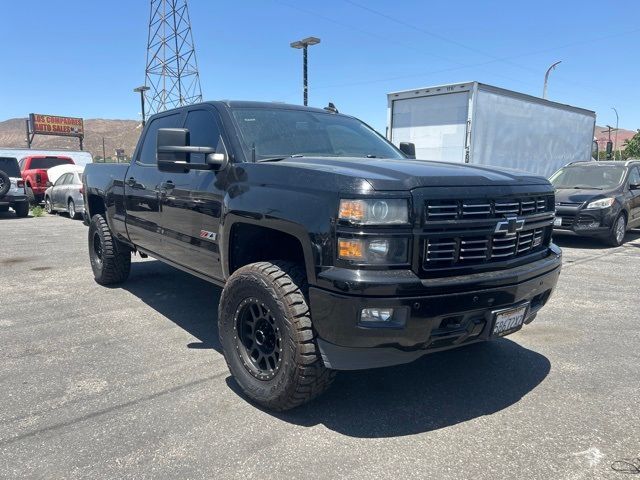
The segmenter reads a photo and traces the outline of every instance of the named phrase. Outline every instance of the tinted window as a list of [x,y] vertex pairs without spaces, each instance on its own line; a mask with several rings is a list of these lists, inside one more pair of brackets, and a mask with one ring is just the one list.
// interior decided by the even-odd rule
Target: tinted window
[[404,158],[400,153],[374,131],[358,120],[353,118],[334,114],[298,110],[260,108],[262,109],[233,109],[233,115],[239,128],[247,155],[251,158],[254,145],[256,159],[293,155],[297,154],[306,155],[335,156],[340,157],[349,156],[399,159]]
[[157,149],[157,133],[159,128],[179,128],[180,113],[170,115],[161,117],[152,120],[147,129],[141,151],[137,160],[142,163],[149,164],[157,164],[157,157],[156,153]]
[[582,188],[589,189],[612,189],[621,184],[625,174],[625,167],[622,165],[591,165],[589,166],[575,166],[565,167],[552,176],[550,180],[555,188],[569,188],[578,189]]
[[640,184],[640,168],[637,167],[632,169],[630,175],[629,180],[629,184],[633,185],[637,185]]
[[56,181],[54,185],[57,186],[63,185],[66,183],[68,175],[70,174],[63,174],[63,175],[59,177]]
[[[190,146],[196,146],[217,148],[220,135],[220,132],[215,117],[211,112],[204,110],[196,110],[188,113],[185,127],[190,131]],[[205,154],[190,154],[190,163],[204,163]]]
[[5,172],[9,177],[19,177],[21,176],[17,160],[16,158],[0,157],[0,170]]
[[73,161],[71,159],[67,159],[55,157],[46,157],[42,158],[32,158],[30,164],[30,169],[48,169],[55,166],[66,164],[73,164]]

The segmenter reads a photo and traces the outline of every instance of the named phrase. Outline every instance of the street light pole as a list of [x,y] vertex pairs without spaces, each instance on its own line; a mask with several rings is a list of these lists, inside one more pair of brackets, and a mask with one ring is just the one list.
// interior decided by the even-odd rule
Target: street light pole
[[[617,137],[619,121],[619,118],[618,113],[615,107],[612,107],[616,115],[616,125],[614,141],[614,160],[615,158],[615,146],[618,146]],[[621,150],[620,153],[620,160],[622,160],[621,154]]]
[[141,102],[142,127],[143,126],[144,127],[146,122],[145,113],[145,97],[144,92],[148,91],[151,87],[144,85],[134,89],[133,91],[137,93],[140,92]]
[[308,46],[313,45],[320,43],[320,39],[316,37],[308,37],[302,40],[293,42],[289,45],[293,48],[298,49],[303,49],[303,103],[306,107],[308,104],[308,74],[307,70],[308,60]]
[[548,78],[550,73],[557,65],[561,63],[561,61],[557,61],[548,68],[546,72],[544,80],[543,95],[542,99],[546,99],[547,97]]

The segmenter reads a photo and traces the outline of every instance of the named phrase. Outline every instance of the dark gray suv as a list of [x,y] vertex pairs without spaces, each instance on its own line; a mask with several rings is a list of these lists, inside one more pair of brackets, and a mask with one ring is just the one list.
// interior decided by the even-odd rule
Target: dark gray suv
[[9,208],[13,208],[18,217],[26,217],[29,212],[29,204],[27,200],[24,184],[19,168],[17,159],[10,157],[0,157],[0,213],[7,212]]
[[603,161],[579,162],[567,165],[554,174],[550,180],[556,190],[556,215],[553,232],[571,232],[579,235],[599,238],[614,246],[622,245],[627,230],[640,226],[640,160],[630,160],[625,162],[619,161]]

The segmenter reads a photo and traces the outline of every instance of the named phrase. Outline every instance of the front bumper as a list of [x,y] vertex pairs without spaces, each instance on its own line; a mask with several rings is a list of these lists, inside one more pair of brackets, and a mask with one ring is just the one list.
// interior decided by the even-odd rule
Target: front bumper
[[620,207],[616,206],[604,209],[586,209],[574,207],[560,206],[556,206],[556,218],[561,218],[562,225],[554,225],[554,233],[570,232],[583,236],[600,237],[608,235],[620,211]]
[[[529,301],[530,305],[525,323],[532,321],[538,311],[548,300],[557,283],[561,268],[561,251],[552,244],[547,256],[541,260],[507,270],[456,277],[417,280],[423,287],[418,291],[415,286],[416,277],[410,272],[404,272],[404,281],[398,271],[378,272],[358,271],[358,279],[351,280],[352,291],[362,291],[365,295],[352,295],[315,287],[310,287],[310,299],[313,322],[317,333],[319,346],[325,365],[330,368],[344,370],[373,368],[411,362],[424,354],[490,339],[493,317],[491,312]],[[363,327],[358,324],[361,308],[403,308],[409,311],[404,326],[400,328],[384,327]],[[374,292],[384,290],[384,278],[393,283],[396,292],[412,292],[412,295],[379,296]],[[340,286],[344,281],[344,269],[328,273],[334,276]]]

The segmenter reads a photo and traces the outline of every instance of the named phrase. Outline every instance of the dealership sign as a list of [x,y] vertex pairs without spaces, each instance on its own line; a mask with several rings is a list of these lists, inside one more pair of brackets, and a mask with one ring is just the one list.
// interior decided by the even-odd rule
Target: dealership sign
[[31,113],[29,116],[31,127],[31,135],[45,135],[68,136],[82,138],[84,134],[83,118],[65,117]]

